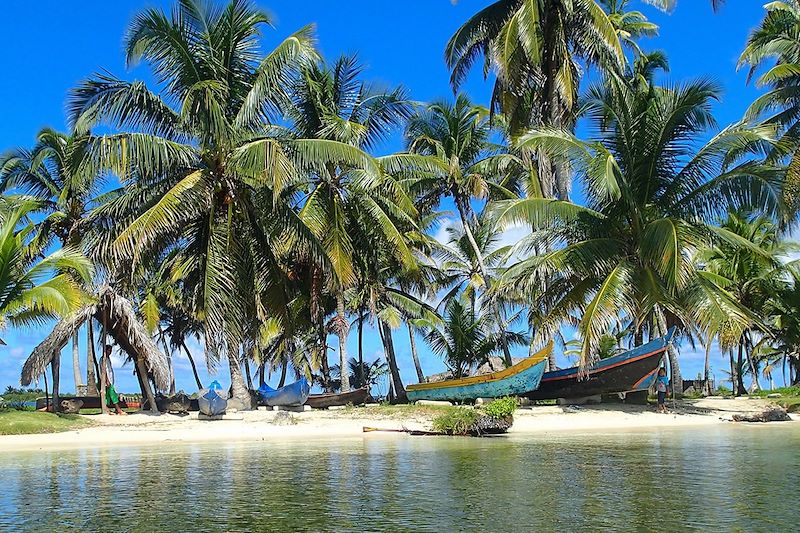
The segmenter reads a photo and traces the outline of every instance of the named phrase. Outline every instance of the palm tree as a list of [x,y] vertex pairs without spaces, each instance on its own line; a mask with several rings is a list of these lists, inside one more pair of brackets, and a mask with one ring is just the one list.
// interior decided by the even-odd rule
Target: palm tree
[[[550,199],[531,198],[497,203],[495,213],[501,221],[527,224],[534,230],[528,242],[550,251],[524,259],[508,269],[503,279],[520,290],[542,295],[541,302],[546,305],[535,335],[541,340],[553,336],[563,323],[576,324],[583,342],[580,365],[585,366],[595,359],[601,337],[619,321],[631,322],[637,344],[646,329],[652,337],[665,333],[669,325],[690,325],[692,320],[680,301],[697,276],[690,257],[711,237],[741,244],[741,240],[712,226],[721,212],[733,207],[757,205],[776,214],[781,212],[780,170],[762,164],[758,156],[771,146],[771,129],[734,124],[722,130],[703,146],[696,148],[699,138],[714,124],[709,105],[718,97],[718,90],[711,82],[701,81],[670,87],[642,86],[611,80],[604,86],[591,89],[586,100],[587,117],[595,137],[586,142],[563,130],[534,130],[520,139],[523,146],[548,152],[555,159],[570,158],[587,190],[587,206]],[[670,351],[673,379],[680,383],[680,370],[674,353]]]
[[769,299],[765,311],[770,321],[767,335],[771,344],[790,362],[790,382],[792,386],[800,385],[800,273],[796,268],[790,270],[790,276],[785,282]]
[[[68,134],[45,128],[38,133],[36,146],[31,150],[17,149],[0,159],[0,191],[7,192],[17,190],[41,200],[45,218],[38,225],[39,239],[47,244],[56,238],[61,246],[75,249],[84,248],[84,241],[91,225],[88,215],[99,189],[100,177],[97,170],[87,156],[95,139],[88,135]],[[73,367],[76,389],[80,393],[83,387],[83,378],[81,374],[78,347],[78,331],[73,334]],[[87,366],[89,394],[96,394],[93,363],[89,360]],[[92,347],[94,339],[90,337],[87,345]]]
[[[784,191],[786,204],[792,207],[791,214],[800,206],[800,92],[800,44],[797,40],[797,35],[800,30],[800,2],[796,0],[774,1],[765,5],[767,13],[759,26],[751,33],[746,47],[739,59],[738,68],[749,65],[748,82],[764,67],[767,71],[757,77],[756,84],[760,87],[769,87],[768,91],[755,100],[748,110],[747,116],[752,119],[761,118],[765,123],[779,126],[785,143],[793,152],[787,175],[787,184]],[[782,158],[785,152],[780,150],[773,155],[778,159]]]
[[[336,315],[331,328],[339,339],[339,368],[346,367],[348,359],[346,344],[349,333],[349,322],[346,317],[345,292],[356,284],[357,274],[355,267],[356,241],[368,246],[375,246],[375,239],[389,241],[401,262],[413,268],[415,262],[401,230],[401,223],[413,226],[414,208],[396,182],[387,175],[371,176],[355,166],[329,164],[310,176],[308,196],[299,215],[320,241],[330,261],[334,273],[333,290],[336,300]],[[326,142],[335,141],[370,150],[409,115],[410,107],[403,88],[381,91],[358,79],[362,70],[354,57],[343,56],[329,68],[316,63],[306,66],[293,88],[291,113],[297,136]],[[348,373],[344,372],[341,377],[341,391],[346,392],[350,390]]]
[[70,117],[77,131],[85,131],[100,124],[127,131],[101,136],[95,157],[124,180],[125,190],[99,212],[108,223],[105,249],[115,262],[134,270],[144,261],[156,261],[168,252],[177,250],[176,273],[188,289],[192,312],[204,325],[205,346],[212,359],[228,358],[233,394],[248,406],[250,399],[241,371],[247,337],[253,329],[273,318],[281,322],[288,314],[286,255],[296,253],[328,266],[326,253],[292,209],[298,181],[311,172],[325,172],[329,164],[343,164],[376,172],[372,160],[360,150],[340,142],[298,139],[274,124],[277,112],[288,107],[288,90],[301,68],[317,59],[310,27],[300,29],[263,58],[258,51],[261,28],[272,21],[267,14],[240,0],[218,7],[199,0],[184,0],[169,15],[155,8],[142,12],[132,21],[124,44],[128,65],[146,61],[162,89],[161,95],[150,91],[143,82],[127,82],[103,73],[80,84],[69,100]]
[[[451,83],[456,91],[479,57],[484,56],[484,75],[494,70],[496,77],[492,98],[492,109],[503,112],[511,139],[532,127],[552,127],[571,131],[575,124],[581,71],[592,65],[612,71],[621,71],[625,60],[617,30],[608,15],[596,0],[498,0],[483,9],[462,25],[450,39],[445,49],[445,59],[451,71]],[[544,195],[568,199],[570,184],[567,168],[549,162],[542,153],[537,155],[539,177]]]
[[717,298],[723,298],[739,307],[739,312],[731,313],[729,309],[720,308],[723,312],[714,317],[710,314],[701,315],[699,322],[704,329],[716,333],[720,347],[725,351],[739,350],[736,364],[732,371],[737,385],[734,392],[738,395],[747,393],[741,370],[746,365],[753,379],[753,388],[759,388],[754,356],[761,333],[765,328],[763,319],[766,315],[768,299],[783,286],[788,271],[785,262],[793,247],[780,239],[776,225],[767,217],[731,212],[721,225],[720,229],[742,240],[735,245],[722,241],[701,250],[696,259],[703,270],[703,281],[709,290],[717,292]]
[[[34,239],[35,226],[26,219],[27,215],[40,207],[37,202],[26,200],[19,202],[12,200],[11,205],[5,204],[0,211],[0,296],[0,331],[10,324],[16,327],[36,325],[53,318],[66,317],[88,301],[88,297],[78,282],[87,282],[91,277],[91,262],[75,248],[66,247],[42,258],[42,244]],[[9,202],[9,197],[4,197],[4,202]]]
[[456,378],[461,378],[482,364],[487,363],[492,355],[501,351],[504,343],[512,345],[524,345],[528,340],[524,333],[508,331],[497,332],[491,321],[473,311],[459,299],[452,299],[447,305],[441,326],[431,325],[425,339],[433,351],[442,357],[444,362]]

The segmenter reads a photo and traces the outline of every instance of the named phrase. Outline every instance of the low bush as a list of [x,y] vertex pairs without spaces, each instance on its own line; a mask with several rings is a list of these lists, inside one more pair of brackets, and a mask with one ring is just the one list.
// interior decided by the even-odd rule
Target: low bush
[[517,407],[517,399],[514,397],[505,397],[494,400],[483,408],[483,412],[488,416],[495,419],[505,419],[512,417]]

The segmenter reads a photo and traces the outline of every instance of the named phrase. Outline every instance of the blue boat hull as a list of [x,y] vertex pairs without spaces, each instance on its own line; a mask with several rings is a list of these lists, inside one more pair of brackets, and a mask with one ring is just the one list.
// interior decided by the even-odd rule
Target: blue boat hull
[[619,355],[599,361],[587,369],[588,375],[581,377],[578,367],[574,367],[545,373],[538,388],[527,392],[525,396],[534,400],[565,398],[578,398],[606,394],[637,392],[648,390],[655,379],[659,365],[674,336],[674,329],[670,329],[667,335],[657,339]]
[[495,398],[522,394],[538,387],[544,373],[545,361],[552,347],[551,345],[540,353],[507,369],[484,376],[475,376],[468,378],[408,386],[406,391],[409,401],[426,400],[468,401],[480,398]]
[[223,397],[214,390],[201,390],[198,396],[198,407],[200,412],[208,416],[218,416],[224,414],[227,408],[227,399]]
[[302,406],[306,401],[310,392],[310,385],[304,377],[298,381],[277,389],[273,389],[266,384],[262,384],[258,391],[260,397],[266,406]]

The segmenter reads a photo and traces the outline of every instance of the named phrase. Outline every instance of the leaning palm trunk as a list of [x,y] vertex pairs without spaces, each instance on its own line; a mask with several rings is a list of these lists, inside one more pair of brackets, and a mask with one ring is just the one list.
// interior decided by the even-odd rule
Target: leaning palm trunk
[[411,324],[407,322],[408,332],[409,332],[410,346],[412,357],[415,367],[419,383],[423,383],[425,378],[422,370],[417,351],[415,338],[413,328]]
[[394,349],[391,329],[386,323],[379,319],[378,321],[380,334],[383,344],[388,364],[390,369],[392,390],[393,394],[393,402],[398,403],[407,403],[408,399],[406,393],[399,371],[396,360],[396,355]]
[[349,324],[345,316],[344,297],[341,291],[337,297],[337,320],[336,331],[339,341],[340,371],[341,392],[349,392],[350,388],[349,375],[347,369],[348,360],[346,343],[349,332]]
[[189,360],[198,389],[202,389],[203,387],[201,380],[200,380],[196,365],[194,360],[189,349],[183,341],[182,346]]
[[76,392],[77,395],[81,396],[86,394],[86,389],[83,383],[80,365],[78,331],[76,330],[73,335],[72,341],[73,373],[75,382]]

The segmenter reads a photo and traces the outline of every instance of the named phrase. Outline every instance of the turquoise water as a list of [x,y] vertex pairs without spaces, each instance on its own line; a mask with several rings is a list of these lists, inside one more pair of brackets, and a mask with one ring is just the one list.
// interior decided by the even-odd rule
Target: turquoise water
[[710,429],[661,430],[648,432],[470,439],[370,435],[362,439],[286,443],[174,445],[159,447],[102,448],[94,450],[0,453],[0,530],[5,531],[400,531],[543,531],[648,530],[789,531],[800,528],[800,425],[783,426],[727,426]]

